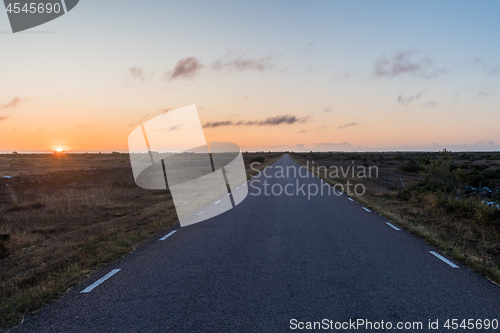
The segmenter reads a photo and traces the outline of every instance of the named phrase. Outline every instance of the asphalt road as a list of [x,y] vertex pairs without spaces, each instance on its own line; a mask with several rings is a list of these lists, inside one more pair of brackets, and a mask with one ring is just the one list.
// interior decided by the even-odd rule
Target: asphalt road
[[[168,230],[124,258],[95,272],[87,281],[71,289],[63,299],[47,306],[12,330],[16,332],[275,332],[298,331],[301,323],[327,320],[332,327],[343,323],[345,329],[332,329],[336,332],[481,332],[498,330],[447,330],[443,326],[448,319],[500,319],[500,288],[462,265],[454,268],[428,251],[439,251],[404,231],[399,231],[387,224],[385,219],[364,209],[358,202],[349,200],[348,195],[317,195],[310,198],[295,186],[321,186],[323,182],[317,178],[275,177],[279,167],[298,166],[286,155],[266,171],[268,178],[262,175],[248,183],[250,192],[245,201],[232,210],[204,222],[181,228],[164,240],[159,240]],[[357,330],[345,323],[366,319],[374,325],[391,322],[393,329],[369,329],[360,325]],[[263,193],[263,180],[274,186],[275,193],[285,186],[291,195],[268,196]],[[87,293],[80,292],[114,269],[121,270]],[[397,330],[398,322],[421,322],[423,329]],[[439,330],[428,329],[428,321],[439,321]]]

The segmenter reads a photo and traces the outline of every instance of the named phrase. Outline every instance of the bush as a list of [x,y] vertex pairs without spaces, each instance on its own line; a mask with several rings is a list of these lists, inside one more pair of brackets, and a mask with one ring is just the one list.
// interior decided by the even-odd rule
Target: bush
[[475,220],[479,222],[485,222],[495,220],[496,210],[494,207],[487,206],[486,204],[480,203],[479,203],[476,208],[475,215]]
[[485,172],[485,176],[488,178],[491,178],[500,179],[500,168],[499,168],[497,169],[496,169],[488,171]]
[[406,164],[401,165],[397,168],[401,171],[406,172],[419,172],[424,170],[424,168],[420,165],[415,162],[409,162]]
[[430,189],[436,191],[451,192],[460,193],[462,185],[460,177],[462,170],[452,165],[450,153],[445,148],[441,153],[440,158],[436,160],[431,160],[429,164],[424,166],[421,174],[424,178],[425,185]]
[[464,218],[469,218],[474,216],[475,212],[474,206],[471,200],[461,200],[457,198],[450,199],[449,197],[441,196],[437,202],[437,206],[444,209],[447,213]]
[[452,199],[442,196],[437,202],[437,206],[443,208],[446,212],[462,218],[470,218],[477,222],[481,223],[491,221],[495,219],[496,215],[496,211],[495,207],[490,207],[484,203],[480,201],[469,199],[462,199],[458,198]]
[[464,170],[459,170],[457,173],[461,182],[462,182],[471,186],[478,187],[481,185],[484,186],[488,186],[489,184],[488,180],[478,172],[476,171],[468,172],[462,171]]

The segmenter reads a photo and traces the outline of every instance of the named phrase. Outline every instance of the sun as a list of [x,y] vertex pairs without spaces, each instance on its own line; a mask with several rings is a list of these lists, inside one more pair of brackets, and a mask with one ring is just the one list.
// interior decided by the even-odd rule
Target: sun
[[56,147],[56,152],[60,152],[58,153],[63,152],[63,149],[59,147],[58,147],[57,149]]

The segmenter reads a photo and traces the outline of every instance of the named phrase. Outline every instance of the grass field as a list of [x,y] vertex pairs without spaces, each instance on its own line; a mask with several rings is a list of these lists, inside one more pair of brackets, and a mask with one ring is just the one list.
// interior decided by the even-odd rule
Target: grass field
[[[178,224],[169,190],[145,190],[135,186],[128,154],[48,154],[44,155],[4,154],[0,158],[0,327],[8,327],[48,302],[57,300],[72,286],[78,284],[100,265],[111,262],[132,251],[141,244],[159,233]],[[500,188],[500,153],[448,153],[448,164],[443,162],[443,153],[291,153],[292,157],[300,163],[324,167],[377,166],[377,177],[360,179],[355,177],[323,177],[331,183],[359,182],[365,186],[367,192],[357,199],[402,227],[441,249],[451,256],[496,282],[500,283],[500,213],[493,207],[488,207],[483,201],[498,202],[500,198],[494,190]],[[259,161],[259,170],[278,159],[281,153],[244,153],[247,177],[256,172],[250,169],[250,163]],[[479,191],[486,186],[490,191]],[[477,189],[471,195],[470,187]]]
[[292,154],[293,158],[302,164],[316,167],[321,166],[328,168],[335,166],[345,168],[352,165],[369,167],[374,165],[378,170],[378,176],[370,178],[344,177],[332,177],[322,172],[320,176],[332,184],[344,184],[348,181],[357,184],[363,184],[367,192],[358,196],[351,194],[359,201],[391,220],[396,224],[441,249],[447,254],[500,285],[500,211],[494,207],[500,203],[500,153],[407,153],[301,153]]
[[[128,154],[0,154],[0,327],[7,327],[19,321],[23,316],[60,297],[72,286],[77,284],[87,277],[91,271],[101,265],[115,260],[128,253],[156,234],[177,224],[177,217],[169,190],[146,190],[135,186]],[[251,161],[262,161],[261,169],[276,160],[282,154],[274,153],[249,153],[244,155],[248,176],[253,172],[248,168]]]

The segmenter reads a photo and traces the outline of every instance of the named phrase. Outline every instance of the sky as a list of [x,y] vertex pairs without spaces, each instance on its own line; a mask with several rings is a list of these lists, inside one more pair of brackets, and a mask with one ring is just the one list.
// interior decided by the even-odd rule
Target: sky
[[0,151],[52,151],[60,147],[69,152],[128,151],[128,135],[142,123],[167,111],[195,104],[208,142],[233,141],[244,150],[347,151],[370,151],[407,150],[500,151],[500,21],[500,2],[496,1],[225,1],[173,1],[83,0],[71,11],[57,19],[24,32],[12,34],[6,12],[0,10]]

